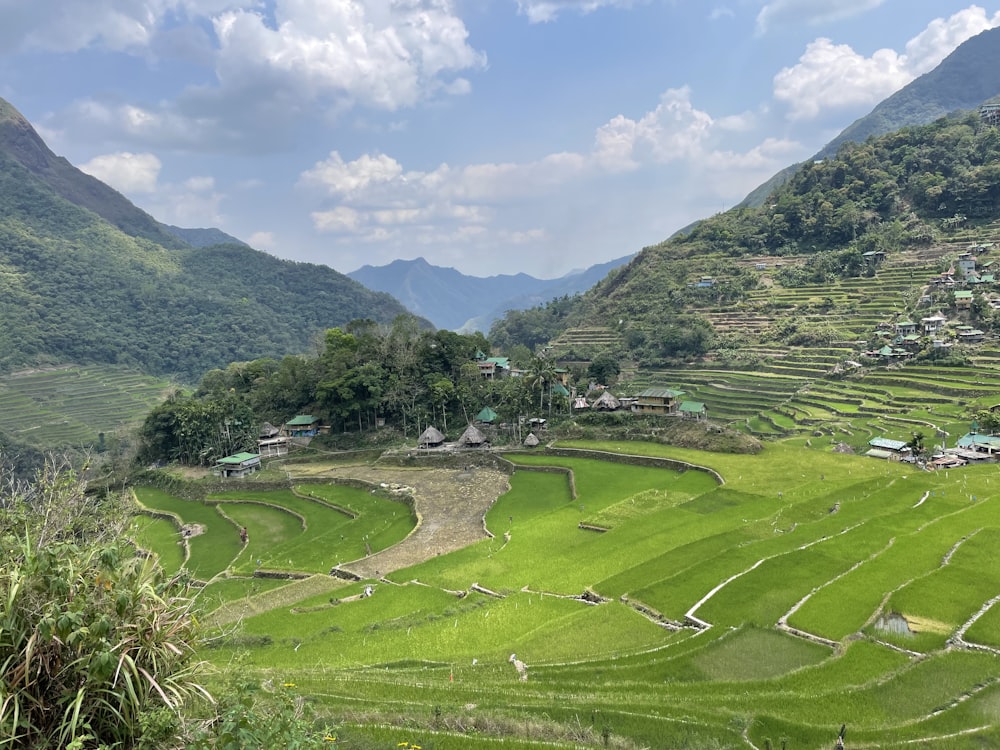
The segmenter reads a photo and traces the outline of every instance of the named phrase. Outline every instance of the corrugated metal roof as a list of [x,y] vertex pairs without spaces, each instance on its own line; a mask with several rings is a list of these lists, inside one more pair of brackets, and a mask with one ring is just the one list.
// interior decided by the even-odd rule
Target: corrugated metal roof
[[875,448],[880,448],[895,451],[899,451],[907,447],[907,443],[904,441],[895,440],[879,437],[869,440],[869,445]]
[[640,398],[644,397],[661,398],[675,398],[684,394],[684,391],[674,390],[668,388],[656,387],[651,387],[646,389],[637,395]]

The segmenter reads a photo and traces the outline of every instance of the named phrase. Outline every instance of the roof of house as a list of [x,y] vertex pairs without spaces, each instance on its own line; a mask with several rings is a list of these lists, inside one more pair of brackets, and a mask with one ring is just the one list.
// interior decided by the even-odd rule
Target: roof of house
[[955,299],[972,299],[973,295],[973,291],[963,290],[959,290],[954,292]]
[[233,454],[233,455],[221,458],[217,460],[217,464],[238,465],[251,460],[260,458],[259,454],[244,452]]
[[645,397],[658,398],[675,398],[684,394],[684,391],[674,390],[662,387],[650,387],[637,394],[637,397],[641,398]]
[[529,447],[533,447],[539,445],[539,440],[533,433],[529,433],[524,440],[524,445]]
[[907,447],[907,443],[904,441],[895,440],[879,437],[870,439],[868,445],[874,448],[879,448],[894,451],[900,451]]
[[617,409],[621,407],[621,402],[612,394],[608,391],[604,391],[594,402],[592,406],[594,408]]
[[306,426],[311,425],[319,421],[318,418],[311,415],[298,415],[286,423],[287,426]]
[[558,395],[565,396],[569,396],[570,394],[568,390],[560,383],[556,382],[552,384],[551,389],[552,392]]
[[428,426],[418,438],[418,445],[437,444],[444,442],[445,436],[433,426]]
[[701,413],[707,410],[704,402],[684,401],[679,406],[679,412],[692,413]]
[[462,445],[480,445],[488,441],[487,440],[483,433],[474,425],[470,424],[462,434],[458,441]]
[[884,450],[885,449],[872,448],[865,452],[865,455],[871,457],[887,459],[892,457],[894,455],[892,451]]
[[492,363],[500,367],[505,368],[509,368],[509,363],[510,361],[508,357],[491,357],[486,359],[486,362]]
[[486,406],[476,415],[476,420],[485,423],[493,422],[498,416],[494,410],[488,406]]
[[976,433],[968,433],[957,440],[956,446],[960,448],[973,448],[977,445],[989,447],[994,450],[1000,449],[1000,436],[987,435]]

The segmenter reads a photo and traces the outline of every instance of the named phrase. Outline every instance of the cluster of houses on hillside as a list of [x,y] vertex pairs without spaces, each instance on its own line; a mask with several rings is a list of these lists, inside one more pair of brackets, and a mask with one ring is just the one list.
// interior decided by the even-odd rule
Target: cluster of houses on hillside
[[[243,452],[221,458],[216,461],[215,473],[222,478],[241,478],[249,476],[260,470],[262,458],[286,456],[293,445],[307,445],[311,438],[329,431],[316,416],[298,415],[279,427],[265,423],[260,432],[257,453]],[[605,412],[626,411],[637,414],[666,416],[700,420],[707,419],[707,408],[705,403],[681,400],[685,392],[662,387],[650,387],[631,397],[616,398],[606,388],[595,398],[588,400],[584,395],[572,398],[572,409],[577,413],[586,410]],[[449,443],[443,433],[434,426],[427,427],[418,439],[418,447],[422,449],[461,448],[470,449],[488,449],[498,415],[491,407],[485,406],[476,416],[473,424],[469,424],[457,441]],[[540,442],[536,434],[546,429],[546,421],[543,417],[524,420],[529,431],[522,443],[528,447],[537,446]],[[481,369],[485,377],[499,377],[498,373],[510,368],[503,358],[492,358],[499,367]],[[555,393],[557,388],[567,397],[570,393],[558,378],[552,385]]]
[[[980,344],[988,338],[988,334],[972,325],[950,321],[939,311],[916,321],[905,317],[893,323],[880,323],[875,331],[876,347],[866,352],[867,356],[888,360],[905,359],[920,350],[928,339],[935,349],[949,348],[954,344]],[[990,251],[992,244],[974,244],[959,256],[947,271],[933,277],[920,300],[921,304],[931,304],[933,288],[951,290],[955,310],[960,313],[971,309],[976,292],[981,293],[985,302],[993,309],[1000,309],[1000,293],[993,291],[997,284],[996,272],[1000,267],[997,261],[980,262],[979,256]]]
[[868,442],[869,448],[864,454],[871,457],[919,464],[929,470],[955,468],[971,464],[990,463],[1000,461],[1000,436],[979,433],[975,422],[970,431],[957,440],[955,447],[949,448],[942,445],[933,449],[927,457],[916,456],[912,443],[880,437],[873,438]]

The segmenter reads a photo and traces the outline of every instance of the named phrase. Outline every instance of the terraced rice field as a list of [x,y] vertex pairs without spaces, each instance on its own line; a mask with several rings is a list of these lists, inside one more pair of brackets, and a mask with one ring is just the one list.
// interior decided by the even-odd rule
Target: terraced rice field
[[46,449],[65,447],[89,447],[98,445],[101,432],[110,437],[123,426],[133,426],[141,422],[153,407],[164,399],[171,388],[169,383],[123,369],[105,366],[55,368],[16,373],[0,378],[0,431],[14,436],[17,440]]
[[[204,591],[225,584],[217,620],[226,634],[202,655],[221,665],[238,655],[243,671],[290,684],[333,722],[344,745],[485,748],[503,735],[505,747],[829,748],[844,723],[852,746],[978,748],[1000,743],[1000,621],[992,603],[1000,591],[991,556],[1000,537],[1000,480],[989,466],[933,474],[891,463],[772,443],[758,456],[710,454],[652,445],[583,443],[561,446],[595,452],[576,455],[516,454],[509,487],[479,519],[493,536],[381,576],[352,583],[328,577],[315,560],[311,579],[255,591],[221,577]],[[718,474],[636,463],[629,455],[658,456],[710,467]],[[232,524],[210,527],[204,536],[235,536]],[[273,533],[295,538],[296,524],[277,524]],[[271,497],[276,510],[290,499],[280,491]],[[420,522],[433,525],[440,519],[430,512]]]

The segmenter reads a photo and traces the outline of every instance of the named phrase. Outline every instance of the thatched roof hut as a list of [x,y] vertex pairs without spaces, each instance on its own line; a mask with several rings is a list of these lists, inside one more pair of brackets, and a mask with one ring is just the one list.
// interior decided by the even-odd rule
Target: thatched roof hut
[[526,437],[523,442],[524,446],[531,448],[538,446],[540,441],[533,433],[529,433]]
[[470,424],[463,433],[458,441],[459,445],[467,447],[480,447],[489,443],[484,434],[474,425]]
[[596,399],[592,405],[595,410],[612,411],[619,409],[621,406],[621,402],[608,391],[604,391],[599,398]]
[[426,448],[437,447],[444,443],[445,437],[442,433],[433,426],[429,426],[425,430],[418,438],[418,447]]

